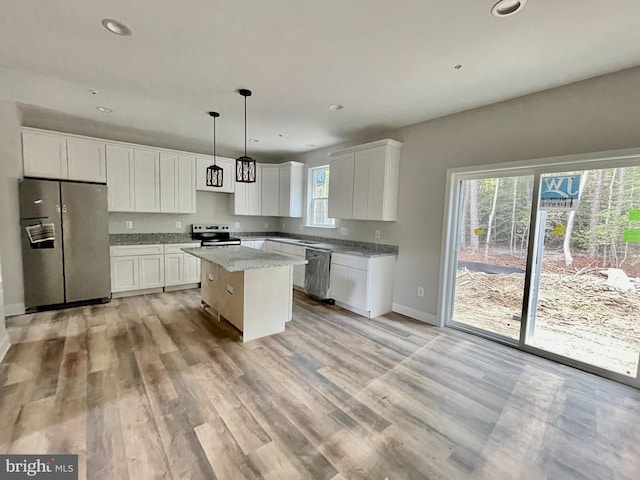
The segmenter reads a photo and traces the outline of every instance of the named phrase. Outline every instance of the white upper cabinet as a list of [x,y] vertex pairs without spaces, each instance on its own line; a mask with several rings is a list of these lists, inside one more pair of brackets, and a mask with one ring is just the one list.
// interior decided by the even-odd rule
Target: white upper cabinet
[[66,139],[67,145],[67,160],[68,180],[88,181],[100,183],[106,182],[106,172],[105,143],[99,141],[70,137]]
[[223,170],[223,187],[211,187],[206,185],[206,168],[213,164],[213,156],[197,156],[197,190],[225,193],[234,193],[235,189],[235,160],[222,157],[216,157],[216,165],[220,166]]
[[302,217],[304,164],[297,162],[289,162],[279,165],[279,174],[278,211],[277,215],[283,217]]
[[160,152],[160,211],[164,213],[195,213],[196,209],[195,197],[196,161],[196,156],[181,155],[174,152]]
[[353,197],[354,177],[355,153],[349,153],[337,157],[331,160],[330,165],[330,178],[328,206],[328,217],[333,218],[346,219],[353,218]]
[[106,147],[107,169],[108,203],[108,210],[120,212],[132,212],[136,210],[134,190],[134,159],[133,148],[107,144]]
[[98,140],[87,139],[53,132],[46,132],[30,129],[23,129],[22,135],[24,175],[43,178],[66,179],[101,183],[106,182],[105,143]]
[[279,216],[279,195],[280,169],[279,165],[267,164],[263,164],[262,169],[261,207],[261,214],[264,216]]
[[[400,153],[401,143],[391,139],[387,139],[335,152],[330,154],[334,159],[331,164],[331,175],[329,193],[329,216],[333,218],[391,221],[396,221]],[[349,184],[352,189],[352,196],[348,194]]]
[[58,135],[27,131],[22,131],[23,154],[24,172],[25,176],[29,176],[47,178],[66,179],[68,174],[67,169],[67,161],[66,138]]
[[261,201],[262,183],[262,164],[256,164],[256,183],[248,183],[236,182],[233,201],[231,205],[233,215],[250,215],[257,216],[262,215]]
[[106,144],[107,168],[107,179],[109,206],[109,211],[128,212],[160,212],[160,175],[159,154],[158,150],[150,150],[134,148],[126,146]]
[[135,211],[140,212],[160,212],[160,181],[159,152],[157,151],[140,149],[134,149],[134,187]]

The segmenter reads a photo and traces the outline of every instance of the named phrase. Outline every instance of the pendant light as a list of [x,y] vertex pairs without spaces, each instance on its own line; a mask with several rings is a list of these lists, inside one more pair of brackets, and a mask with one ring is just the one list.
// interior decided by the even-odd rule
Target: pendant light
[[217,112],[209,112],[209,116],[213,117],[214,122],[213,135],[213,164],[206,168],[206,185],[212,187],[223,187],[223,169],[216,165],[216,119],[221,115]]
[[244,155],[236,159],[236,182],[245,183],[256,183],[256,161],[253,159],[247,156],[247,125],[246,102],[246,98],[252,95],[252,91],[245,89],[239,89],[239,94],[244,97],[244,120],[245,124],[244,141],[245,148]]

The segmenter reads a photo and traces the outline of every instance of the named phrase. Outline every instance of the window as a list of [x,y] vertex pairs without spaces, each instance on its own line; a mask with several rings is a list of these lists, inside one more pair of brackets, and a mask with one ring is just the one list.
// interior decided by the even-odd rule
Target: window
[[309,169],[309,176],[307,225],[311,226],[326,227],[333,227],[335,224],[335,220],[328,217],[328,197],[329,191],[330,169],[328,165]]

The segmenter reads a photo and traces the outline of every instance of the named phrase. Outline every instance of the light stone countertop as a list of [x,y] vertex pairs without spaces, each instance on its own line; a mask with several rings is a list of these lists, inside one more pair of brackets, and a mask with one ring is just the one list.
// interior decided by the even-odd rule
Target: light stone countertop
[[181,249],[185,252],[206,261],[217,264],[229,272],[233,272],[293,265],[302,265],[308,263],[307,260],[282,253],[259,250],[247,247],[239,246],[219,246],[215,247],[185,248]]
[[[268,240],[307,248],[311,248],[331,251],[332,253],[367,257],[398,256],[397,247],[377,244],[369,244],[362,242],[350,242],[349,246],[337,243],[333,243],[331,239],[324,239],[318,241],[278,236],[254,236],[240,235],[241,240]],[[393,249],[392,251],[386,251],[389,247]]]

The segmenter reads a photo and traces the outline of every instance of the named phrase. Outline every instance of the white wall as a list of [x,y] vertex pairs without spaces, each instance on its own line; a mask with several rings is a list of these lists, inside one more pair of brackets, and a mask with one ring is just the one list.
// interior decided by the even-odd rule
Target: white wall
[[23,308],[24,294],[23,290],[21,253],[19,223],[18,179],[23,176],[21,157],[21,149],[19,128],[21,123],[20,113],[15,103],[6,101],[0,100],[0,250],[2,254],[2,276],[4,280],[4,288],[5,314],[17,313]]
[[[636,147],[640,147],[640,67],[631,69],[485,107],[398,129],[374,138],[363,138],[359,143],[388,137],[404,142],[401,157],[398,221],[388,226],[382,222],[341,222],[348,226],[352,239],[370,241],[376,227],[384,230],[380,241],[399,244],[400,251],[396,268],[394,302],[400,311],[409,312],[425,320],[436,321],[446,168],[486,164]],[[352,143],[288,158],[314,165],[326,163],[326,153],[356,143]],[[300,231],[299,223],[289,222],[287,231]],[[416,295],[417,286],[425,287],[425,295],[422,299]]]

